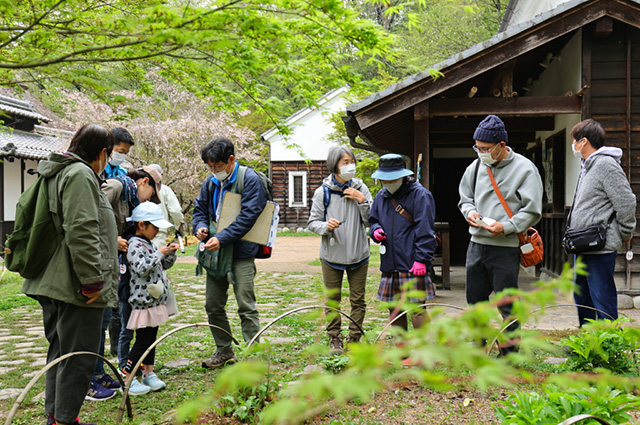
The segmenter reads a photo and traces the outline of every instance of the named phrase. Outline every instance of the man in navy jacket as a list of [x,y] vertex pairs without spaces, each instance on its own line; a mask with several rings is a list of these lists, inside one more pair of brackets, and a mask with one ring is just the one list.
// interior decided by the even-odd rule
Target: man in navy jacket
[[[240,240],[253,226],[266,205],[267,195],[261,180],[252,168],[246,168],[241,196],[241,211],[235,220],[227,227],[214,235],[209,235],[209,223],[219,221],[221,207],[226,191],[238,192],[236,181],[238,175],[239,165],[235,158],[234,147],[231,141],[221,136],[207,144],[201,151],[201,158],[208,166],[212,173],[203,183],[200,194],[196,199],[193,214],[193,232],[200,241],[206,241],[204,248],[213,251],[233,245],[233,286],[238,308],[244,341],[248,342],[258,333],[260,326],[254,289],[255,265],[255,257],[259,248],[256,244]],[[207,273],[205,306],[209,324],[217,326],[229,332],[229,335],[219,329],[211,328],[217,350],[211,357],[202,362],[204,368],[218,368],[237,360],[232,347],[231,330],[225,308],[227,303],[229,282],[228,277],[216,278]]]

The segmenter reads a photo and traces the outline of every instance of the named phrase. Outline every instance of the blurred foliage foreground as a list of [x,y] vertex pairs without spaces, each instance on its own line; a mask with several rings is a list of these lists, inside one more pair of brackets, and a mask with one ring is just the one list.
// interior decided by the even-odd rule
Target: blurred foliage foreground
[[[497,387],[535,389],[531,392],[513,391],[506,399],[493,404],[496,416],[502,424],[557,424],[575,415],[596,415],[608,424],[626,423],[632,418],[626,411],[637,410],[640,399],[633,395],[639,385],[637,353],[640,330],[629,326],[622,328],[627,319],[594,322],[556,344],[540,332],[531,329],[540,315],[552,310],[559,296],[573,292],[573,270],[566,266],[559,279],[538,283],[535,290],[528,292],[513,290],[500,294],[489,302],[475,305],[455,314],[444,314],[447,307],[434,305],[427,308],[431,320],[420,329],[405,333],[389,327],[388,334],[375,339],[370,334],[363,343],[349,345],[346,355],[328,355],[326,346],[309,345],[301,355],[325,358],[320,363],[324,368],[310,369],[293,382],[285,382],[274,373],[274,354],[268,342],[253,346],[243,353],[244,360],[226,368],[218,375],[211,392],[182,406],[177,413],[180,421],[196,420],[203,411],[212,408],[222,415],[232,416],[244,422],[272,424],[297,424],[349,402],[366,403],[377,393],[407,380],[434,390],[450,390],[462,382],[481,391],[489,391]],[[570,361],[556,367],[545,365],[539,354],[569,356]],[[518,340],[520,351],[496,356],[498,343]],[[505,302],[513,302],[513,317],[503,321],[496,307]],[[529,326],[511,333],[500,332],[513,319]],[[411,367],[404,367],[402,361],[410,356]],[[582,264],[577,264],[577,273],[584,273]],[[404,305],[403,310],[417,307]],[[584,423],[597,423],[589,418]]]

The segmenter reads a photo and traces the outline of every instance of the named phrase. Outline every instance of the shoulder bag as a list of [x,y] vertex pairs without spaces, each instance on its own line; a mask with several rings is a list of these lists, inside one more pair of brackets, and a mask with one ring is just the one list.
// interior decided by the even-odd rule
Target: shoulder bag
[[611,215],[607,223],[595,224],[584,228],[574,229],[570,229],[570,224],[571,216],[576,197],[577,187],[574,197],[567,221],[565,233],[563,240],[563,245],[564,249],[567,254],[580,254],[586,252],[600,251],[604,248],[606,241],[606,233],[615,216],[615,210]]
[[[542,240],[537,230],[532,227],[530,227],[525,234],[517,233],[520,240],[521,264],[525,267],[529,267],[534,266],[542,262],[544,253],[544,249]],[[487,171],[492,184],[497,195],[503,207],[510,219],[514,215],[503,197],[497,185],[491,170],[487,165]]]

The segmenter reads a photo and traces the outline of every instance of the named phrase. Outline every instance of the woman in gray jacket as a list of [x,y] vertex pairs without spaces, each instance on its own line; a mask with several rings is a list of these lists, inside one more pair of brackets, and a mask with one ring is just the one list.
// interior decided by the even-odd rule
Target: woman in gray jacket
[[[363,323],[366,310],[365,297],[365,289],[369,258],[369,242],[366,232],[372,199],[369,189],[360,179],[354,177],[356,169],[356,159],[354,153],[347,146],[335,146],[330,149],[327,158],[327,167],[332,174],[325,178],[314,194],[308,224],[311,231],[322,235],[320,254],[324,283],[327,295],[327,305],[338,308],[340,303],[343,276],[346,270],[349,285],[351,310],[350,315],[356,323],[350,323],[347,342],[358,342],[362,335],[360,329]],[[341,317],[337,312],[327,311],[328,322],[327,329],[332,351],[340,354],[343,350],[343,342],[341,332]]]

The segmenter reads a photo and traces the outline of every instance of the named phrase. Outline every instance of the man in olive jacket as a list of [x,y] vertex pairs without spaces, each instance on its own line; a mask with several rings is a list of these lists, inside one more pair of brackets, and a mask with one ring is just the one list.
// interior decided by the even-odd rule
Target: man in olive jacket
[[[100,343],[101,326],[104,308],[115,306],[117,298],[116,288],[118,272],[117,251],[117,231],[113,212],[105,196],[101,191],[99,175],[107,163],[113,146],[113,136],[103,126],[88,125],[81,128],[75,135],[67,152],[63,154],[51,154],[48,160],[41,161],[38,166],[38,172],[47,178],[47,189],[54,222],[60,223],[64,238],[46,267],[38,277],[25,280],[22,291],[35,299],[42,305],[45,335],[49,343],[47,364],[68,353],[86,351],[97,353]],[[49,423],[66,424],[78,424],[77,417],[88,388],[96,361],[96,356],[80,355],[63,361],[48,371],[46,376],[45,411],[49,417]]]

